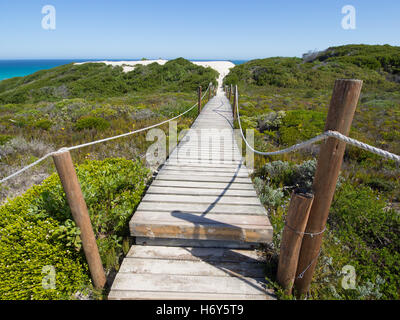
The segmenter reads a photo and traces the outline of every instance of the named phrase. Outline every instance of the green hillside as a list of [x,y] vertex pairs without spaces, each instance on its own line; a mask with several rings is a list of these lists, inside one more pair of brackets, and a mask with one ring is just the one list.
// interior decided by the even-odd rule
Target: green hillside
[[311,52],[303,56],[303,59],[299,58],[288,58],[280,57],[255,60],[236,66],[226,78],[225,82],[228,84],[240,82],[250,85],[263,86],[275,86],[285,88],[305,88],[320,89],[331,88],[335,79],[342,78],[356,78],[364,80],[367,89],[376,88],[380,90],[397,90],[400,82],[400,47],[382,46],[354,45],[333,47],[321,52]]
[[115,67],[101,63],[88,63],[79,65],[71,64],[61,66],[48,70],[42,70],[28,76],[9,79],[0,82],[0,103],[21,103],[47,101],[56,101],[61,99],[82,98],[88,99],[93,98],[120,96],[124,94],[150,91],[173,92],[190,92],[196,90],[199,84],[206,88],[210,82],[216,83],[217,73],[214,69],[198,66],[182,58],[169,61],[164,65],[153,63],[149,65],[137,65],[133,71],[125,73],[122,67]]
[[[359,45],[349,45],[329,48],[321,52],[309,52],[301,58],[279,57],[255,60],[234,67],[225,80],[225,84],[238,84],[241,120],[244,128],[255,128],[255,145],[257,150],[268,151],[280,149],[311,138],[323,132],[334,81],[340,78],[354,78],[364,80],[364,85],[349,136],[400,155],[400,47]],[[399,299],[400,273],[398,262],[400,258],[400,170],[398,164],[357,148],[348,145],[329,219],[322,250],[311,291],[311,297],[317,299]],[[307,150],[282,156],[269,157],[255,156],[256,168],[253,178],[261,200],[267,208],[274,227],[274,247],[266,249],[271,263],[270,278],[274,280],[279,252],[281,234],[292,190],[297,187],[310,189],[314,175],[319,146],[315,145]],[[342,275],[341,270],[344,265],[354,266],[357,274],[357,287],[346,291],[341,285]]]

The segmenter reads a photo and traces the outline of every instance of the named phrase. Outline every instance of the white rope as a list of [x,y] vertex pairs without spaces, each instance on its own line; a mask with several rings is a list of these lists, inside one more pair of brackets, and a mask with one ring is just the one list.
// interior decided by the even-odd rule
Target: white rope
[[[184,112],[172,118],[150,126],[119,135],[83,144],[70,147],[62,148],[60,150],[46,154],[46,155],[34,162],[12,174],[0,180],[0,184],[5,182],[10,179],[20,174],[43,161],[49,157],[60,151],[64,151],[63,152],[77,149],[108,141],[128,136],[137,133],[151,129],[162,125],[178,118],[184,115],[189,112],[198,105],[198,101],[194,105]],[[209,86],[200,100],[204,100],[203,99],[209,89]]]
[[327,131],[315,137],[287,148],[276,151],[268,152],[263,152],[256,150],[249,144],[244,135],[241,124],[239,109],[238,99],[238,95],[236,95],[236,102],[238,121],[242,138],[247,146],[255,153],[262,155],[269,156],[279,155],[291,152],[298,150],[303,149],[315,143],[320,141],[325,140],[330,137],[335,138],[354,146],[376,154],[388,159],[390,159],[400,163],[400,156],[378,148],[371,146],[367,144],[351,138],[344,135],[336,131]]
[[47,154],[41,158],[32,163],[25,167],[10,175],[6,177],[1,180],[0,179],[0,184],[16,176],[34,166],[45,160],[47,158],[51,156],[54,152]]

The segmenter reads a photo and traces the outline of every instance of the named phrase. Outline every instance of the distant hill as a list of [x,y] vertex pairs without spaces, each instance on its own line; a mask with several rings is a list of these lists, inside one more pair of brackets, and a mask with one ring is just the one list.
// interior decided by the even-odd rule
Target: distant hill
[[138,64],[133,71],[125,73],[122,67],[114,67],[101,63],[87,63],[79,65],[69,64],[46,70],[42,70],[27,76],[8,79],[0,82],[0,103],[35,103],[41,101],[54,101],[67,98],[93,98],[119,96],[132,92],[156,91],[187,92],[195,90],[200,85],[207,87],[210,82],[217,83],[218,72],[210,68],[205,68],[194,64],[182,58],[178,58],[167,62],[164,66],[154,63],[146,66]]
[[240,83],[261,86],[275,86],[287,88],[309,88],[316,89],[331,88],[335,79],[342,78],[356,78],[364,80],[366,87],[377,87],[389,90],[399,88],[400,78],[400,47],[385,45],[348,45],[344,46],[332,47],[320,52],[311,52],[304,54],[302,58],[277,57],[264,59],[253,60],[235,67],[225,79],[225,84]]

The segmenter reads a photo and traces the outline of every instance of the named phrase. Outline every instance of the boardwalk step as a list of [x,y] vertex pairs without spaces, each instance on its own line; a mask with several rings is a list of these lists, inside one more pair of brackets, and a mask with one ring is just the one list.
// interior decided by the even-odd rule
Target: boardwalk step
[[184,175],[164,173],[160,173],[157,175],[157,179],[162,180],[168,180],[193,181],[193,182],[197,181],[202,182],[202,181],[211,182],[226,182],[224,183],[235,182],[240,183],[251,184],[251,180],[247,177],[243,178],[244,177],[226,176],[217,176],[209,175],[211,176],[203,175]]
[[223,191],[218,195],[214,196],[192,195],[188,195],[160,194],[147,194],[141,201],[150,202],[154,202],[167,203],[171,202],[176,203],[192,203],[219,204],[233,204],[260,206],[260,200],[256,197],[248,197],[228,196]]
[[222,240],[248,242],[269,243],[272,241],[272,227],[267,218],[263,216],[245,215],[208,214],[204,216],[198,214],[181,212],[177,212],[137,211],[130,223],[130,231],[133,236],[141,237],[156,238],[200,239],[207,240]]
[[214,188],[215,189],[209,188],[201,188],[167,187],[169,186],[162,187],[154,185],[147,190],[146,194],[162,194],[181,195],[204,196],[217,196],[223,194],[226,196],[230,196],[253,197],[257,197],[256,191],[252,190],[237,190],[231,189],[225,190],[221,188],[220,189]]
[[120,270],[113,283],[108,299],[250,299],[274,299],[271,288],[269,289],[264,277],[264,264],[253,250],[240,250],[209,248],[197,248],[187,247],[183,248],[142,246],[132,246],[121,266]]
[[[187,212],[203,214],[209,214],[213,213],[218,214],[243,215],[260,215],[267,216],[264,208],[260,206],[254,206],[231,204],[215,204],[190,203],[170,202],[166,203],[152,202],[143,202],[139,205],[138,210],[145,211],[155,211],[178,212]],[[135,215],[134,215],[132,219],[135,219]]]
[[180,179],[172,180],[161,180],[157,179],[153,181],[152,186],[171,187],[199,188],[215,189],[228,190],[254,190],[253,186],[252,184],[234,183],[236,182],[230,184],[217,182],[191,181],[181,181]]
[[135,242],[137,245],[150,246],[148,245],[155,246],[182,247],[214,248],[212,249],[219,248],[242,249],[253,250],[259,248],[261,244],[254,242],[243,242],[236,239],[231,241],[229,240],[215,240],[193,239],[162,238],[135,237]]

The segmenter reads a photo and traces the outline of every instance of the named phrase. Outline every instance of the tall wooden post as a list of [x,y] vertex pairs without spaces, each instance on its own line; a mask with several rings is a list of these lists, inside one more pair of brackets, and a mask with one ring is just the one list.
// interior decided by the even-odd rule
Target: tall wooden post
[[229,101],[231,101],[232,91],[232,83],[229,88],[229,99],[228,97]]
[[293,191],[286,219],[286,223],[283,231],[280,249],[279,264],[278,263],[277,279],[278,283],[285,289],[285,293],[289,295],[291,294],[295,278],[302,241],[313,199],[313,194],[294,193]]
[[210,82],[208,96],[208,100],[212,99],[211,98],[211,96],[213,88],[211,83]]
[[202,90],[202,86],[199,86],[198,89],[198,114],[200,114],[201,110],[201,102]]
[[99,289],[103,288],[106,282],[106,279],[99,252],[95,237],[86,205],[80,186],[72,160],[69,150],[61,150],[53,155],[53,159],[69,204],[73,218],[81,233],[80,235],[83,248],[95,288]]
[[[346,143],[334,138],[328,138],[325,142],[321,144],[317,166],[312,189],[314,194],[314,198],[305,232],[312,233],[318,233],[312,237],[308,236],[303,238],[297,270],[297,278],[295,282],[295,287],[298,296],[303,296],[309,291],[310,285],[319,254],[323,236],[331,204],[334,194],[339,173],[343,159]],[[333,91],[325,127],[325,131],[332,130],[348,135],[359,98],[363,82],[360,80],[336,80]]]
[[238,98],[238,90],[237,85],[235,85],[234,94],[233,111],[233,120],[235,121],[237,117]]

